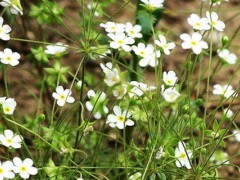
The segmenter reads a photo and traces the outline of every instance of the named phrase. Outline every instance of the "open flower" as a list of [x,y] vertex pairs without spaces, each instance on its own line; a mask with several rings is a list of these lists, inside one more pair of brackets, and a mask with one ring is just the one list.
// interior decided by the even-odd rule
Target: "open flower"
[[20,54],[16,52],[12,52],[12,50],[8,48],[7,48],[5,49],[3,50],[5,51],[0,51],[0,59],[3,64],[8,64],[12,66],[15,66],[19,64]]
[[174,49],[175,48],[175,44],[174,42],[170,42],[168,43],[165,37],[166,36],[161,35],[157,36],[159,37],[159,40],[156,40],[154,41],[156,45],[157,45],[162,48],[162,49],[164,53],[164,54],[169,55],[170,55],[170,50]]
[[72,97],[71,96],[72,92],[68,89],[63,90],[65,89],[61,86],[59,86],[56,88],[56,92],[53,92],[52,96],[57,100],[57,104],[60,106],[65,106],[63,105],[67,102],[68,103],[72,103],[76,100]]
[[213,88],[213,94],[218,95],[220,95],[226,98],[230,98],[234,93],[233,87],[230,85],[226,85],[222,86],[218,84],[217,84],[213,86],[214,90]]
[[126,36],[124,33],[118,33],[114,34],[108,33],[110,34],[106,34],[113,40],[110,43],[110,47],[114,49],[118,49],[121,48],[125,51],[127,52],[131,51],[131,46],[129,46],[135,42],[133,38],[131,37]]
[[141,96],[145,93],[143,92],[150,91],[156,89],[156,87],[154,86],[150,86],[144,83],[135,81],[131,81],[130,84],[132,86],[133,86],[129,92],[128,93],[129,97],[131,98],[137,96]]
[[121,99],[126,95],[127,91],[127,85],[126,84],[122,84],[118,86],[113,90],[113,93],[114,97],[118,98],[116,99]]
[[183,41],[182,46],[183,49],[192,49],[194,53],[198,55],[199,54],[202,52],[202,49],[208,49],[208,44],[204,41],[202,39],[202,35],[199,33],[196,32],[192,34],[192,36],[189,36],[191,35],[185,33],[183,35],[182,33],[180,37]]
[[0,17],[0,39],[5,40],[3,41],[8,41],[10,38],[9,32],[11,31],[11,27],[8,25],[3,25],[3,21],[4,21],[2,17]]
[[2,0],[2,2],[0,2],[0,5],[4,7],[10,7],[10,10],[12,14],[18,14],[23,15],[22,7],[21,6],[20,1],[12,0]]
[[13,160],[14,165],[13,170],[14,172],[19,174],[23,179],[27,179],[31,176],[29,175],[35,175],[39,172],[38,171],[36,167],[33,167],[33,162],[30,158],[26,158],[26,159],[22,161],[20,158],[16,157]]
[[88,111],[92,111],[93,113],[94,118],[99,119],[105,114],[108,113],[108,109],[106,105],[107,101],[106,100],[106,94],[103,92],[99,93],[95,93],[93,90],[89,90],[87,94],[87,95],[90,100],[86,102],[86,107]]
[[57,56],[65,52],[68,47],[68,45],[66,45],[60,42],[59,42],[54,45],[47,45],[46,48],[45,53],[51,55],[55,55]]
[[176,159],[177,159],[175,163],[177,167],[181,167],[185,166],[187,169],[191,169],[191,165],[189,159],[192,158],[192,152],[191,150],[187,150],[186,147],[185,143],[181,141],[178,143],[178,147],[175,150],[175,155]]
[[223,22],[219,20],[218,19],[218,14],[215,12],[211,12],[211,15],[210,12],[207,11],[206,14],[206,16],[208,20],[210,25],[214,28],[219,31],[223,31],[225,29],[225,25],[224,22]]
[[13,98],[10,98],[6,99],[4,102],[3,100],[2,106],[4,114],[11,115],[12,115],[14,111],[17,104],[15,100]]
[[123,33],[125,30],[125,25],[121,23],[109,22],[105,23],[106,24],[102,23],[99,25],[104,28],[106,32],[111,33]]
[[163,75],[163,81],[166,85],[170,86],[174,86],[176,83],[178,79],[178,77],[177,77],[175,72],[173,71],[165,72],[164,70]]
[[167,102],[172,103],[173,103],[179,98],[180,94],[176,89],[176,88],[171,87],[167,89],[162,92],[162,95]]
[[233,135],[234,133],[235,138],[239,143],[240,141],[240,130],[233,130]]
[[13,163],[10,161],[3,162],[3,164],[0,160],[0,180],[2,180],[6,178],[8,179],[12,179],[16,176],[15,175],[12,171],[13,167]]
[[132,48],[135,54],[141,57],[140,62],[139,60],[139,65],[142,67],[147,67],[145,66],[150,65],[151,67],[155,67],[158,63],[157,58],[161,57],[160,56],[160,51],[155,51],[154,46],[150,44],[149,43],[146,47],[146,45],[142,43],[140,43],[136,46],[132,46]]
[[131,113],[126,110],[125,110],[122,112],[121,108],[118,106],[114,106],[113,110],[114,114],[112,114],[108,115],[107,120],[107,124],[109,124],[109,126],[114,128],[115,127],[120,128],[118,129],[122,129],[127,126],[133,126],[134,124],[134,122],[130,119],[129,119],[131,115]]
[[21,143],[23,138],[19,135],[14,135],[12,131],[10,130],[6,130],[4,131],[4,135],[2,134],[0,134],[0,140],[3,145],[7,147],[11,147],[15,149],[21,148]]
[[100,66],[105,74],[105,78],[104,81],[109,87],[110,85],[110,87],[119,83],[121,79],[120,80],[120,76],[117,68],[112,68],[112,63],[107,63],[106,66],[104,64],[100,64]]
[[141,32],[140,34],[141,29],[142,29],[140,25],[134,25],[134,27],[131,23],[127,22],[129,23],[126,23],[125,27],[125,31],[129,37],[136,38],[141,38],[142,36]]
[[201,18],[196,14],[191,14],[189,18],[187,20],[189,24],[190,25],[194,28],[192,29],[199,30],[208,30],[212,27],[210,27],[209,22],[207,18]]
[[229,52],[229,50],[225,49],[220,50],[216,51],[218,52],[218,55],[221,59],[222,60],[227,63],[230,64],[236,64],[237,60],[237,56],[234,54]]
[[143,3],[152,8],[162,8],[163,6],[163,4],[164,0],[141,0]]

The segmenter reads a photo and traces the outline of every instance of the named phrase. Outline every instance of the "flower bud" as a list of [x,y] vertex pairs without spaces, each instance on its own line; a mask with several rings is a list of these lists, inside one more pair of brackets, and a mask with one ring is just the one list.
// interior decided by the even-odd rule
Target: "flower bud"
[[222,39],[222,46],[224,47],[228,45],[229,41],[229,37],[227,36],[223,36]]

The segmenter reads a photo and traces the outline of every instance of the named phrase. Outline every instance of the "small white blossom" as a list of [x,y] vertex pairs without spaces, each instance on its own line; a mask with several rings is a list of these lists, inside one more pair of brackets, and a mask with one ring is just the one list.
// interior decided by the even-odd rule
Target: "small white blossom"
[[3,64],[8,64],[12,66],[15,66],[19,64],[20,54],[16,52],[12,52],[12,50],[8,48],[7,48],[5,49],[3,50],[5,51],[0,51],[0,59]]
[[5,129],[4,134],[0,134],[0,140],[2,144],[6,147],[11,147],[15,149],[21,148],[21,143],[23,138],[19,135],[14,135],[14,133],[10,130],[6,130]]
[[148,6],[152,7],[153,8],[162,8],[163,6],[164,0],[141,0],[142,2]]
[[226,109],[223,110],[224,115],[228,118],[231,118],[233,115],[234,114],[232,110],[226,108]]
[[113,40],[110,43],[110,47],[114,49],[118,49],[122,48],[123,50],[127,52],[131,51],[131,46],[129,46],[135,42],[135,40],[131,37],[126,36],[124,33],[118,33],[114,34],[108,33],[110,34],[106,34]]
[[118,98],[116,99],[121,99],[126,95],[127,91],[127,85],[126,84],[122,84],[122,85],[115,87],[117,88],[113,90],[113,93],[114,97]]
[[17,104],[15,100],[13,98],[10,98],[6,99],[4,102],[3,100],[2,106],[4,114],[11,115],[12,115],[14,111]]
[[68,89],[63,90],[65,89],[61,86],[59,86],[56,88],[56,92],[53,92],[52,97],[53,95],[53,98],[57,100],[57,104],[60,106],[65,106],[63,105],[67,102],[68,103],[72,103],[76,100],[72,97],[71,96],[72,92]]
[[2,105],[2,104],[6,99],[6,97],[0,97],[0,105]]
[[15,175],[12,171],[13,167],[13,163],[9,161],[3,162],[3,164],[0,160],[0,180],[7,179],[5,178],[9,179],[13,179],[15,176]]
[[230,1],[228,0],[220,0],[216,2],[213,2],[213,0],[201,0],[204,2],[209,1],[210,6],[212,4],[214,6],[222,5],[221,4],[221,2],[225,1],[226,2]]
[[164,156],[165,156],[164,148],[162,147],[160,147],[157,152],[156,155],[156,159],[158,159],[158,160],[162,158]]
[[148,86],[147,84],[140,82],[135,81],[131,81],[130,84],[132,86],[133,86],[129,92],[128,93],[129,97],[131,98],[135,96],[141,96],[143,95],[145,91],[150,91],[156,89],[156,87],[154,86]]
[[143,175],[139,172],[137,172],[133,174],[127,179],[130,180],[140,180],[142,176]]
[[162,49],[164,53],[164,54],[169,55],[170,55],[170,50],[174,49],[176,45],[175,44],[174,42],[167,42],[166,38],[164,37],[166,36],[161,35],[157,36],[159,37],[159,40],[156,40],[154,41],[156,45],[157,45],[162,48]]
[[192,36],[189,36],[191,35],[185,33],[183,35],[182,33],[180,37],[183,41],[182,46],[183,49],[192,49],[194,53],[198,55],[199,54],[202,52],[202,49],[208,49],[208,44],[204,41],[202,39],[202,35],[196,32],[192,34]]
[[108,115],[107,120],[107,125],[108,123],[110,127],[116,127],[120,129],[122,129],[127,126],[133,126],[134,124],[134,122],[130,119],[129,119],[131,115],[131,113],[126,110],[125,110],[122,112],[121,108],[118,106],[114,106],[113,110],[114,114],[112,114]]
[[178,77],[177,77],[175,72],[173,71],[165,72],[164,70],[163,75],[163,81],[166,85],[170,86],[174,86],[176,83],[178,79]]
[[229,164],[229,161],[227,160],[229,157],[227,153],[219,150],[217,150],[217,152],[216,150],[210,159],[212,162],[213,160],[216,165],[225,164]]
[[213,94],[218,95],[220,95],[226,98],[230,98],[234,93],[233,87],[230,85],[226,85],[222,86],[218,84],[217,84],[213,86],[214,90],[213,88]]
[[224,22],[223,22],[219,20],[218,19],[218,14],[215,12],[211,12],[211,15],[210,12],[207,11],[206,14],[206,16],[208,20],[210,25],[214,28],[219,31],[223,31],[225,29],[225,25]]
[[189,24],[190,25],[194,28],[192,29],[199,30],[208,30],[212,27],[210,27],[209,22],[207,18],[201,18],[196,14],[191,14],[189,18],[187,20]]
[[175,155],[176,159],[177,159],[175,163],[177,167],[181,167],[185,166],[187,169],[191,169],[191,165],[189,159],[192,158],[192,152],[191,150],[187,150],[186,147],[185,143],[181,141],[178,143],[178,147],[175,150]]
[[225,62],[229,64],[236,64],[237,60],[237,56],[234,54],[229,52],[229,50],[225,49],[221,49],[223,50],[218,50],[218,56]]
[[104,113],[108,113],[108,109],[105,104],[106,99],[106,95],[103,91],[101,94],[97,93],[97,95],[93,90],[89,90],[87,94],[87,95],[90,100],[86,102],[86,107],[88,111],[93,111],[93,114],[94,118],[99,119],[101,118]]
[[106,24],[102,23],[99,25],[104,28],[106,32],[111,33],[123,33],[125,30],[125,25],[121,23],[107,22]]
[[54,45],[47,45],[46,48],[45,53],[51,55],[58,55],[64,53],[67,49],[68,47],[69,46],[60,42],[59,42]]
[[95,17],[99,17],[100,15],[96,8],[96,4],[94,3],[92,4],[88,4],[87,7],[89,10],[94,10],[94,15]]
[[10,39],[10,35],[9,34],[11,30],[11,27],[8,25],[3,25],[3,21],[4,21],[2,17],[0,17],[0,39],[5,40],[3,41],[8,41]]
[[240,141],[240,130],[233,130],[233,135],[234,133],[235,138],[239,143]]
[[110,87],[119,83],[121,79],[120,80],[120,76],[117,68],[112,68],[112,63],[107,63],[106,66],[102,64],[100,64],[100,66],[105,74],[105,77],[104,82],[108,85],[106,86],[110,86]]
[[77,87],[81,88],[83,83],[82,82],[81,80],[76,83]]
[[141,60],[140,58],[139,65],[142,67],[147,67],[145,66],[150,65],[151,67],[155,67],[158,63],[157,58],[161,57],[160,56],[160,51],[155,51],[154,46],[150,44],[149,43],[146,47],[146,45],[142,43],[140,43],[136,46],[132,46],[132,48],[135,54],[143,58]]
[[140,25],[135,25],[133,26],[132,24],[128,22],[129,23],[126,23],[125,27],[125,31],[128,36],[134,38],[142,38],[142,34],[140,33],[141,29],[142,29]]
[[19,2],[17,5],[16,0],[2,0],[2,2],[0,2],[0,5],[4,7],[10,7],[10,10],[12,14],[18,14],[23,15],[22,7],[21,6]]
[[163,91],[162,94],[162,95],[166,101],[170,103],[174,103],[180,96],[180,93],[175,89],[177,88],[171,88],[173,87],[169,88]]
[[13,170],[14,172],[19,174],[23,179],[27,179],[31,176],[29,175],[36,175],[38,172],[37,168],[33,166],[33,162],[30,158],[26,158],[26,159],[22,161],[20,158],[16,157],[13,160],[14,165]]

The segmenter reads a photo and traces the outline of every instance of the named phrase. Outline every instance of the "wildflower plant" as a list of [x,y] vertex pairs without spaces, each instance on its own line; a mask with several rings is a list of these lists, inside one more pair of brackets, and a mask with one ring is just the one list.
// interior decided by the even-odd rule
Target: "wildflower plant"
[[[0,19],[0,39],[2,43],[0,51],[0,118],[0,145],[2,150],[0,160],[0,179],[135,179],[202,179],[239,178],[239,152],[231,147],[239,146],[240,137],[239,124],[239,41],[239,26],[235,25],[238,20],[239,8],[232,8],[234,12],[224,13],[227,4],[232,7],[230,2],[222,0],[204,0],[196,2],[185,2],[186,7],[178,9],[180,1],[173,6],[170,1],[158,0],[120,1],[115,0],[89,1],[76,1],[70,0],[65,2],[44,0],[35,3],[31,2],[25,3],[18,0],[1,0],[2,11]],[[192,3],[193,10],[187,8],[188,3]],[[223,171],[231,171],[227,176]]]

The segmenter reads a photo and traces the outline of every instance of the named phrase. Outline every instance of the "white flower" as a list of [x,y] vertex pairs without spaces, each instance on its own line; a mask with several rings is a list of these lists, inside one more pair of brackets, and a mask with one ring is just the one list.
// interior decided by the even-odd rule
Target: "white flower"
[[3,164],[0,160],[0,180],[2,180],[6,178],[8,179],[12,179],[16,176],[15,175],[12,171],[13,167],[13,163],[9,161],[3,162]]
[[12,115],[14,111],[17,104],[15,100],[13,98],[10,98],[6,99],[4,102],[3,100],[2,106],[4,114],[11,115]]
[[12,52],[12,50],[8,48],[7,48],[5,49],[3,50],[5,51],[0,51],[0,59],[3,64],[8,64],[12,66],[15,66],[19,64],[20,54],[16,52]]
[[163,6],[163,4],[164,0],[141,0],[142,2],[151,7],[156,8],[162,8]]
[[83,83],[82,82],[81,80],[76,83],[77,87],[81,88]]
[[234,114],[233,111],[227,108],[226,107],[223,111],[224,115],[228,118],[231,118],[233,115]]
[[218,16],[216,12],[211,12],[211,15],[210,12],[207,11],[206,14],[206,16],[208,20],[210,25],[214,28],[219,31],[223,31],[225,27],[225,26],[224,22],[223,22],[219,20],[218,21]]
[[110,127],[116,127],[120,129],[122,129],[127,126],[133,126],[134,124],[134,122],[130,119],[129,119],[131,115],[131,113],[126,110],[125,110],[122,112],[121,108],[118,106],[114,106],[113,110],[114,114],[112,114],[108,115],[107,120],[107,125],[108,123]]
[[54,45],[47,45],[46,48],[45,53],[51,55],[58,55],[64,53],[68,47],[69,46],[60,42],[59,42]]
[[131,23],[127,22],[129,23],[126,23],[125,27],[125,31],[129,37],[136,38],[142,38],[142,34],[140,33],[141,29],[142,29],[140,25],[134,25],[134,27]]
[[113,90],[113,94],[117,99],[121,99],[126,95],[127,91],[127,85],[126,84],[122,84],[122,85],[115,87],[117,88]]
[[67,102],[68,103],[72,103],[76,100],[72,97],[71,96],[72,92],[68,89],[67,89],[63,90],[65,89],[61,86],[59,86],[56,88],[56,92],[53,92],[52,96],[57,100],[57,104],[60,106],[65,106],[63,105]]
[[146,47],[145,44],[141,43],[139,43],[138,46],[132,46],[132,48],[135,54],[143,58],[139,61],[139,65],[142,67],[147,67],[145,66],[150,65],[151,67],[155,67],[158,63],[157,58],[161,57],[160,56],[160,51],[154,51],[154,46],[150,44],[149,43]]
[[[213,1],[215,0],[208,0],[209,2],[210,6],[212,4],[214,6],[222,5],[221,4],[222,1],[228,2],[228,0],[224,0],[220,0],[216,2]],[[203,0],[201,1],[206,2],[207,0]]]
[[177,167],[181,167],[185,166],[187,169],[191,169],[191,165],[189,159],[192,158],[192,152],[191,150],[187,150],[186,147],[185,143],[181,141],[178,143],[178,147],[175,150],[175,155],[176,159],[177,159],[175,163]]
[[128,178],[128,180],[140,180],[142,175],[140,172],[137,172],[135,173]]
[[96,94],[93,90],[89,90],[87,94],[87,95],[90,100],[86,102],[86,107],[88,111],[93,111],[93,114],[94,118],[99,119],[103,116],[101,115],[108,113],[108,108],[106,106],[106,94],[104,92],[100,93],[98,93]]
[[3,145],[7,147],[11,147],[15,149],[21,148],[21,143],[23,138],[19,135],[14,135],[12,131],[10,130],[6,130],[4,131],[4,135],[2,134],[0,134],[0,140]]
[[104,30],[109,33],[123,33],[125,30],[125,25],[120,23],[108,22],[106,24],[102,23],[101,22],[100,26],[106,29]]
[[157,36],[159,37],[159,40],[156,40],[154,41],[156,45],[157,45],[162,48],[163,52],[167,55],[170,55],[170,50],[174,49],[175,48],[175,44],[174,42],[170,42],[168,43],[165,37],[166,36],[161,35]]
[[22,161],[20,158],[16,157],[13,160],[14,165],[13,170],[14,172],[19,174],[23,179],[27,179],[31,176],[29,175],[36,175],[38,172],[37,168],[33,167],[33,162],[30,158],[26,158],[26,159]]
[[16,3],[16,0],[2,0],[2,2],[0,2],[0,5],[4,7],[10,7],[10,10],[12,14],[18,14],[23,15],[22,7],[21,7],[20,3]]
[[196,32],[194,32],[191,37],[190,35],[185,33],[183,35],[182,33],[180,37],[184,42],[182,44],[182,48],[185,49],[192,49],[195,54],[200,54],[202,51],[202,49],[208,49],[208,44],[204,41],[202,39],[202,35]]
[[106,64],[106,67],[104,64],[100,64],[100,66],[105,74],[105,78],[104,81],[109,87],[110,85],[110,87],[119,83],[121,79],[120,80],[120,76],[117,68],[113,68],[112,66],[112,62],[111,64],[110,62]]
[[148,86],[147,84],[140,82],[135,81],[131,81],[130,84],[132,86],[133,86],[129,92],[128,93],[130,98],[131,98],[135,96],[141,96],[143,95],[145,91],[150,91],[156,89],[156,87],[152,86]]
[[207,18],[201,18],[196,14],[191,14],[189,18],[187,20],[189,24],[190,25],[194,28],[192,29],[199,30],[208,30],[212,27],[210,27],[209,22]]
[[8,25],[3,25],[3,21],[4,21],[2,17],[0,17],[0,39],[5,40],[3,41],[8,41],[10,38],[9,32],[11,31],[11,27]]
[[176,89],[177,88],[171,88],[173,87],[169,88],[163,91],[162,94],[162,95],[167,102],[172,103],[174,102],[179,98],[180,94]]
[[99,17],[100,15],[96,8],[98,8],[96,6],[98,5],[94,3],[92,4],[88,4],[87,7],[89,10],[94,11],[94,15],[95,17]]
[[135,42],[133,38],[132,37],[128,37],[123,33],[118,33],[114,34],[108,33],[110,34],[106,34],[113,40],[110,43],[110,47],[114,49],[118,49],[121,48],[125,51],[127,52],[131,51],[131,49],[130,45],[134,43]]
[[237,60],[237,56],[234,54],[229,52],[229,50],[225,49],[220,50],[216,51],[218,52],[218,56],[225,62],[229,64],[236,64]]
[[157,152],[156,155],[156,159],[159,159],[157,160],[161,159],[161,157],[165,156],[164,148],[162,147],[160,147]]
[[85,180],[81,177],[79,178],[76,179],[78,180]]
[[214,90],[213,88],[213,94],[218,95],[220,95],[226,98],[230,98],[234,93],[233,87],[230,85],[226,85],[222,86],[218,84],[217,84],[213,86]]
[[163,81],[166,85],[170,86],[174,86],[176,83],[178,79],[178,77],[177,77],[175,72],[173,71],[165,72],[164,70],[163,75]]
[[2,104],[6,99],[6,97],[0,97],[0,105],[2,105]]
[[229,164],[229,161],[227,160],[229,157],[227,153],[219,150],[217,150],[217,152],[216,150],[210,159],[212,162],[213,160],[216,165],[225,164]]
[[239,143],[240,141],[240,130],[233,130],[233,135],[234,133],[235,138]]

